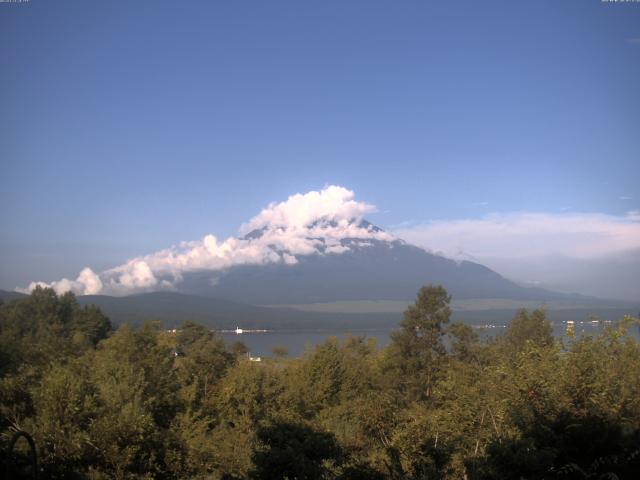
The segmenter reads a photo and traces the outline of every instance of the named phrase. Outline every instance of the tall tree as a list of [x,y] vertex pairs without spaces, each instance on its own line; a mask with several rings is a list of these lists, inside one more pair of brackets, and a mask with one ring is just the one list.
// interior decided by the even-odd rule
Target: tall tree
[[507,349],[513,353],[516,353],[522,350],[527,342],[532,342],[535,346],[545,347],[552,346],[554,342],[552,327],[546,317],[545,311],[541,309],[536,309],[530,312],[525,309],[521,309],[516,314],[505,332],[503,340]]
[[451,313],[449,306],[451,298],[442,286],[427,285],[421,288],[418,293],[415,303],[407,308],[399,331],[393,333],[391,337],[392,341],[389,358],[390,373],[409,400],[423,400],[430,397],[439,370],[446,352],[442,339],[445,333],[444,327],[449,321]]

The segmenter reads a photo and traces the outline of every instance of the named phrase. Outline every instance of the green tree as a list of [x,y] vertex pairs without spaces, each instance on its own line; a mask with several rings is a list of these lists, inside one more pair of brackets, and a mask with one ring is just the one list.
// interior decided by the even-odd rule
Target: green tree
[[545,311],[541,309],[537,309],[530,312],[525,309],[522,309],[517,312],[504,334],[503,339],[506,347],[510,352],[515,353],[523,349],[527,342],[531,342],[536,345],[546,347],[553,345],[554,341],[552,328],[550,322],[547,320]]
[[188,408],[193,410],[204,409],[203,413],[211,415],[213,398],[217,384],[229,367],[235,363],[235,356],[227,350],[223,340],[213,332],[205,327],[191,322],[186,322],[179,329],[176,340],[176,350],[179,354],[175,362],[181,386],[182,398],[188,402]]
[[59,359],[63,360],[79,356],[88,348],[92,348],[96,343],[110,334],[112,327],[107,317],[95,306],[81,308],[72,292],[58,296],[53,289],[36,287],[30,296],[0,305],[0,376],[13,371],[23,365],[47,366]]
[[124,326],[108,339],[100,343],[95,352],[89,352],[86,361],[90,369],[90,378],[95,387],[99,414],[91,424],[88,434],[98,454],[97,467],[117,478],[134,478],[147,475],[165,476],[167,471],[166,452],[170,428],[180,407],[177,391],[179,387],[176,376],[170,349],[158,342],[160,330],[157,325],[148,323],[136,330]]
[[91,423],[99,417],[99,410],[95,389],[89,380],[87,370],[83,368],[83,362],[78,361],[65,365],[55,365],[46,372],[41,383],[33,389],[33,399],[36,416],[26,421],[23,427],[32,432],[40,451],[40,462],[47,472],[49,477],[60,478],[72,478],[85,468],[88,463],[94,463],[96,459],[96,452],[90,441],[88,433]]
[[449,306],[451,298],[443,287],[430,285],[421,288],[417,296],[416,302],[405,311],[400,330],[391,335],[392,342],[389,350],[388,369],[392,383],[404,393],[409,400],[424,400],[430,397],[446,352],[443,342],[444,327],[449,321],[451,313]]

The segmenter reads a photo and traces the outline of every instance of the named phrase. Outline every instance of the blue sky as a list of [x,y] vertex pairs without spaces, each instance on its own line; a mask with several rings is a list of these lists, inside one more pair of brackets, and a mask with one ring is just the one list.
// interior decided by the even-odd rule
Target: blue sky
[[386,228],[402,224],[480,218],[490,212],[591,212],[621,217],[640,206],[640,4],[609,4],[598,0],[501,2],[281,1],[94,2],[33,0],[19,4],[0,4],[0,217],[0,289],[75,274],[86,265],[98,270],[119,264],[126,259],[211,233],[224,238],[270,202],[331,184],[343,185],[380,210],[371,219]]

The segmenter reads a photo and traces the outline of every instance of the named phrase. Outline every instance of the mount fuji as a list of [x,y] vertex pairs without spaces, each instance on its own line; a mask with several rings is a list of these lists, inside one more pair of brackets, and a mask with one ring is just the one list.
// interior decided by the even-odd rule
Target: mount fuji
[[[341,301],[379,300],[393,300],[402,301],[412,298],[420,287],[426,284],[442,284],[455,299],[508,299],[541,301],[562,300],[576,297],[535,288],[528,288],[520,286],[481,264],[468,261],[458,261],[436,255],[398,239],[379,239],[368,236],[340,238],[337,247],[333,241],[317,235],[317,230],[334,226],[331,220],[314,222],[315,235],[307,238],[317,243],[317,252],[295,256],[295,262],[278,262],[255,265],[247,264],[237,265],[221,270],[192,272],[185,274],[178,290],[183,293],[196,294],[258,305],[326,303]],[[363,219],[354,225],[355,229],[382,234],[383,230]],[[253,230],[244,238],[258,238],[266,234],[266,230]],[[288,256],[291,252],[272,247],[274,255]]]
[[255,305],[283,305],[353,301],[408,301],[425,284],[441,284],[457,299],[501,299],[539,301],[570,300],[579,297],[518,285],[485,266],[469,261],[457,261],[437,255],[403,241],[366,220],[365,216],[376,211],[374,206],[355,200],[354,192],[338,186],[328,186],[321,190],[290,196],[286,201],[270,204],[241,228],[238,236],[220,241],[211,233],[200,240],[187,242],[144,256],[132,259],[122,265],[97,273],[86,267],[75,280],[65,279],[49,283],[34,282],[25,289],[18,289],[26,294],[38,285],[52,287],[59,293],[72,291],[79,295],[125,296],[153,292],[172,292],[210,297]]

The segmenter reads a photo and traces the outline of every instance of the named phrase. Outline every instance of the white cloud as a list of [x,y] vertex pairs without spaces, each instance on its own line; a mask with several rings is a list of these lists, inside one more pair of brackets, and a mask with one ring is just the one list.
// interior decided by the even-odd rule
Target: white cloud
[[630,212],[626,215],[618,216],[595,213],[563,213],[559,214],[543,213],[493,213],[478,219],[467,219],[435,221],[397,229],[392,233],[410,242],[455,258],[461,251],[478,259],[489,258],[515,258],[551,255],[562,255],[575,258],[592,258],[640,248],[640,212]]
[[18,288],[15,290],[25,293],[29,293],[38,286],[53,288],[59,295],[68,291],[72,291],[80,295],[90,295],[100,293],[103,287],[100,277],[89,268],[84,268],[75,280],[70,280],[66,278],[48,284],[44,282],[31,282],[27,288]]
[[365,214],[375,211],[375,207],[355,200],[354,192],[339,186],[328,186],[321,190],[292,195],[284,202],[272,203],[240,228],[241,237],[231,237],[221,241],[211,234],[204,236],[201,240],[184,242],[179,245],[148,255],[132,259],[124,264],[105,271],[98,275],[89,269],[83,270],[75,281],[64,279],[49,284],[34,282],[20,291],[30,291],[38,285],[52,287],[59,293],[71,290],[79,295],[99,293],[103,294],[122,295],[143,291],[173,288],[182,281],[184,273],[202,270],[221,270],[235,265],[276,263],[295,264],[298,256],[316,254],[337,254],[350,250],[342,241],[347,238],[391,240],[393,236],[360,223]]
[[339,186],[329,186],[320,191],[312,191],[305,194],[296,194],[291,196],[284,202],[272,203],[241,228],[241,232],[245,233],[265,227],[290,229],[305,228],[319,219],[330,218],[336,221],[348,221],[355,218],[361,218],[366,214],[375,211],[374,206],[354,200],[354,192]]
[[80,273],[76,281],[83,286],[84,290],[84,294],[95,294],[99,292],[102,288],[102,283],[98,275],[97,275],[89,268],[84,268]]

